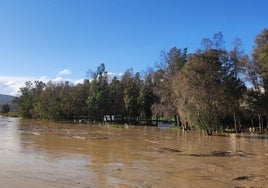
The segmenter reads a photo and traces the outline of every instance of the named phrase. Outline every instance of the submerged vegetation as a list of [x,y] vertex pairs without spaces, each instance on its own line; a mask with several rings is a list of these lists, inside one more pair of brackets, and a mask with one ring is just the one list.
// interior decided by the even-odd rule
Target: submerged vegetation
[[206,38],[202,40],[202,48],[191,54],[187,54],[187,48],[181,49],[174,47],[168,53],[163,52],[161,60],[155,67],[142,74],[138,72],[134,73],[132,69],[128,69],[120,78],[115,77],[110,79],[103,63],[97,69],[92,75],[92,79],[85,79],[84,83],[75,85],[67,81],[58,83],[52,82],[44,83],[40,81],[28,82],[20,90],[21,95],[13,101],[18,106],[18,111],[21,117],[54,120],[59,121],[64,120],[94,122],[110,121],[118,123],[156,125],[159,120],[173,121],[185,129],[200,128],[206,129],[209,134],[218,129],[233,128],[236,132],[249,127],[258,127],[258,132],[263,132],[267,128],[268,96],[268,30],[264,29],[261,33],[256,36],[255,44],[252,55],[243,53],[240,39],[234,39],[233,48],[229,51],[225,49],[223,36],[221,32],[215,34],[212,39]]

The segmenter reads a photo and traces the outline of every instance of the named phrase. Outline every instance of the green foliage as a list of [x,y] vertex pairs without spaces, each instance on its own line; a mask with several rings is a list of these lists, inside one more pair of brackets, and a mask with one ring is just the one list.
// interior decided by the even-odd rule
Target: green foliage
[[109,95],[108,97],[110,106],[110,110],[109,114],[117,115],[120,114],[122,115],[124,112],[124,98],[123,87],[120,81],[115,77],[114,77],[109,85]]
[[174,91],[172,87],[172,83],[176,74],[184,67],[187,61],[187,50],[186,48],[182,50],[175,47],[174,47],[167,53],[163,52],[162,55],[162,61],[157,65],[157,69],[153,77],[154,84],[153,89],[153,94],[157,97],[157,101],[153,104],[152,108],[154,116],[165,116],[166,118],[170,118],[174,117],[177,113],[177,109],[175,103],[174,104],[175,98]]
[[31,118],[32,116],[31,112],[33,111],[34,98],[33,91],[33,85],[31,81],[25,83],[25,87],[24,87],[20,89],[21,95],[21,96],[14,99],[14,103],[18,105],[18,109],[20,116],[27,118]]
[[173,86],[176,96],[176,103],[181,117],[185,122],[189,122],[192,126],[196,126],[211,130],[217,129],[221,119],[227,114],[231,113],[241,97],[243,92],[244,85],[239,79],[234,77],[232,73],[228,53],[220,44],[223,44],[221,35],[214,37],[218,40],[212,42],[212,47],[206,46],[205,51],[199,50],[197,53],[189,55],[187,64],[184,67],[177,75],[173,82]]
[[260,87],[264,88],[265,92],[268,93],[268,29],[264,29],[256,38],[255,41],[255,45],[256,43],[253,53],[253,63],[255,66],[256,74],[258,77],[259,82],[260,80]]
[[[251,118],[252,125],[257,115],[261,131],[264,127],[264,116],[268,116],[268,30],[264,29],[261,33],[256,36],[255,45],[252,56],[245,55],[241,47],[240,39],[235,39],[231,50],[227,51],[224,46],[223,36],[221,32],[215,34],[212,39],[206,38],[202,41],[203,48],[191,54],[187,54],[187,49],[171,48],[167,53],[163,52],[159,63],[152,69],[143,75],[138,72],[134,73],[132,69],[127,70],[120,79],[114,78],[110,80],[104,64],[100,64],[95,72],[91,72],[92,80],[86,80],[81,84],[74,85],[68,82],[52,82],[44,83],[39,81],[31,82],[26,82],[24,87],[20,88],[20,96],[15,98],[14,102],[17,106],[19,115],[23,117],[53,120],[65,120],[84,119],[102,123],[104,115],[120,115],[126,122],[135,121],[139,119],[156,120],[162,119],[180,121],[193,127],[202,128],[211,130],[215,129],[226,120],[231,121],[230,117],[234,117],[234,125],[242,119]],[[251,89],[245,87],[245,83],[250,83]]]
[[105,69],[105,65],[101,64],[97,69],[97,70],[94,75],[93,79],[91,83],[89,95],[87,101],[86,101],[88,106],[89,114],[91,120],[93,121],[102,122],[102,118],[109,112],[110,103],[109,105],[109,91],[107,73]]

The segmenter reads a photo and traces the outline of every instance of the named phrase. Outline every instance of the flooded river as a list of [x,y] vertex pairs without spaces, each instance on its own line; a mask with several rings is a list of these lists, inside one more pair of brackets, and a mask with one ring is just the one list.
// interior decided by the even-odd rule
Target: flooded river
[[203,187],[268,187],[268,138],[259,136],[242,135],[238,137],[234,135],[228,136],[207,136],[204,132],[163,129],[155,127],[137,127],[115,128],[104,126],[98,126],[48,122],[13,118],[0,117],[0,181],[1,187],[25,187],[29,188],[34,187],[71,187],[94,188],[110,187],[121,188],[138,188]]

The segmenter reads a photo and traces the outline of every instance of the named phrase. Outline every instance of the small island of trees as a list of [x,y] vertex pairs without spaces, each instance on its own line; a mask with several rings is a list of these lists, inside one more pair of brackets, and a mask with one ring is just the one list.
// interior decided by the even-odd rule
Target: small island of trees
[[20,95],[14,101],[18,108],[20,117],[60,121],[84,120],[93,123],[102,123],[108,116],[113,116],[113,120],[121,123],[151,125],[161,119],[174,121],[176,125],[192,129],[201,128],[207,130],[209,135],[215,130],[231,128],[237,132],[250,127],[256,127],[261,134],[267,127],[268,97],[268,30],[265,29],[256,37],[252,55],[245,54],[242,49],[241,40],[235,39],[231,50],[225,50],[223,36],[221,32],[215,34],[212,39],[206,38],[202,40],[202,48],[193,53],[187,54],[187,48],[181,49],[174,47],[167,52],[163,52],[161,61],[154,68],[148,69],[145,73],[135,72],[130,68],[119,78],[115,77],[110,79],[103,63],[98,66],[91,79],[85,79],[84,83],[75,85],[69,82],[52,82],[44,83],[40,81],[28,82],[20,90]]

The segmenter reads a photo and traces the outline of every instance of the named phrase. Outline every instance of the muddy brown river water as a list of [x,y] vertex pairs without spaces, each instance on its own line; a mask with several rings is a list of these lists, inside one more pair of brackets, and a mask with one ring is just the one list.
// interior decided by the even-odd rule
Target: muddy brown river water
[[140,127],[114,128],[106,126],[85,125],[49,122],[0,117],[0,187],[18,188],[23,187],[32,188],[39,187],[43,188],[62,187],[103,188],[107,187],[124,188],[143,188],[198,187],[268,187],[268,137],[256,135],[207,136],[203,131],[191,131],[173,130],[155,127]]

